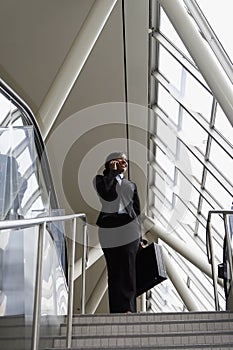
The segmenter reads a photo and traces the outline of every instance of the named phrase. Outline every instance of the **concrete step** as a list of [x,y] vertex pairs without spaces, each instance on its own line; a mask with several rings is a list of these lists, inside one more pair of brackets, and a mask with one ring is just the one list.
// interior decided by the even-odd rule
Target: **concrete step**
[[[233,312],[191,312],[187,313],[162,313],[158,314],[142,313],[137,314],[77,315],[73,317],[73,334],[72,349],[93,349],[97,348],[104,349],[154,349],[166,350],[173,349],[210,349],[233,349],[233,332],[232,328]],[[62,324],[61,329],[61,336],[54,338],[54,348],[64,349],[65,345],[66,324]]]
[[[0,317],[0,350],[24,350],[31,349],[31,341],[32,327],[31,325],[32,321],[32,317],[16,316],[6,316],[4,317]],[[41,347],[48,347],[53,345],[53,337],[60,334],[60,324],[65,321],[64,316],[41,316],[41,325],[40,329],[41,339]]]
[[[16,338],[12,337],[12,339],[6,338],[8,339],[3,339],[5,338],[0,339],[0,349],[3,350],[23,350],[30,349],[30,347],[31,341],[26,340],[24,337],[20,338]],[[47,344],[46,346],[52,346],[48,344]]]
[[14,325],[18,326],[19,325],[25,325],[25,319],[24,315],[17,315],[15,316],[0,316],[0,326]]
[[[81,335],[77,336],[73,336],[72,345],[75,348],[85,348],[85,347],[99,348],[103,349],[109,347],[115,348],[122,347],[133,347],[131,348],[152,346],[156,349],[166,348],[174,346],[178,347],[186,345],[187,346],[204,345],[208,344],[210,346],[217,344],[220,345],[227,345],[232,344],[232,350],[233,348],[233,331],[214,331],[210,332],[200,331],[196,332],[190,331],[192,332],[171,332],[167,333],[161,332],[157,332],[154,334],[129,334],[124,335],[118,334],[91,336],[90,335],[84,336]],[[61,336],[54,339],[54,348],[65,348],[65,337]]]
[[[0,339],[0,349],[3,350],[30,350],[31,348],[31,337],[15,337],[13,333],[11,338],[4,338]],[[53,345],[53,337],[43,337],[40,341],[40,349],[43,349],[54,346]]]
[[[14,315],[16,316],[0,316],[0,326],[12,326],[25,325],[32,324],[32,316],[18,315]],[[44,324],[48,324],[46,323],[53,324],[58,323],[60,324],[65,321],[66,317],[64,316],[52,316],[48,315],[50,316],[42,316],[41,319],[41,323]]]
[[[177,348],[177,345],[172,346],[158,347],[153,346],[143,347],[117,347],[117,349],[118,350],[226,350],[232,350],[232,344],[228,344],[222,345],[216,344],[211,346],[207,344],[207,345],[190,345],[178,346]],[[93,350],[93,347],[89,348],[85,347],[86,348],[81,348],[73,347],[70,349],[75,350]],[[116,348],[111,347],[107,347],[103,349],[106,350],[111,350],[116,349]],[[45,349],[40,349],[43,350],[54,350],[54,348],[47,348]],[[58,350],[69,350],[66,348],[61,348]],[[100,350],[102,350],[101,347]]]
[[[32,332],[32,326],[28,326],[23,325],[19,326],[0,326],[0,340],[3,339],[8,339],[6,338],[12,339],[12,337],[17,338],[27,337],[31,336]],[[54,325],[50,325],[48,326],[41,326],[40,328],[40,332],[43,336],[43,334],[49,335],[47,331],[49,327],[49,334],[51,335],[55,335],[60,333],[60,329],[59,332],[57,328],[61,326]],[[65,326],[64,329],[64,334],[66,334],[65,331]],[[1,350],[1,346],[0,349]]]
[[[157,321],[155,322],[151,321],[143,322],[134,322],[133,319],[128,321],[124,319],[124,322],[118,322],[102,324],[103,323],[77,324],[75,323],[73,326],[73,335],[81,336],[90,335],[94,336],[101,335],[112,335],[119,334],[117,335],[152,334],[174,332],[194,332],[205,331],[206,333],[216,331],[223,331],[232,330],[233,318],[228,320],[222,319],[216,320],[212,319],[208,320],[176,321],[165,321],[161,322]],[[61,335],[66,335],[66,326],[64,323],[61,327]]]
[[75,315],[73,318],[73,324],[97,324],[106,324],[131,322],[151,322],[188,321],[188,322],[198,320],[221,320],[225,319],[226,320],[233,319],[233,312],[225,311],[218,312],[213,311],[209,312],[198,312],[164,313],[148,313],[126,314],[107,314],[85,315]]
[[[200,349],[216,350],[233,349],[233,312],[189,312],[185,313],[170,313],[152,314],[148,313],[128,314],[75,315],[73,319],[73,332],[72,349],[86,350],[95,349],[114,350],[112,349],[123,350],[145,350],[186,350],[190,349],[202,350]],[[5,317],[0,319],[0,350],[23,350],[30,349],[31,340],[29,336],[31,327],[25,327],[25,321],[24,317]],[[65,317],[50,319],[42,318],[40,349],[65,349],[66,340],[65,336],[66,332]],[[55,320],[62,323],[59,334]],[[45,332],[46,327],[51,328]]]

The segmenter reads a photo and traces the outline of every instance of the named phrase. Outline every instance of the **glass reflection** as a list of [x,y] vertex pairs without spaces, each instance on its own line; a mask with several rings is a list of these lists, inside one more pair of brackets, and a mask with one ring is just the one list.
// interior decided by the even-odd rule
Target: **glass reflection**
[[[60,215],[59,209],[51,205],[51,192],[47,190],[54,185],[45,177],[45,171],[49,174],[49,169],[44,169],[44,164],[41,160],[37,130],[32,120],[33,116],[27,115],[22,106],[12,101],[15,97],[10,98],[8,89],[4,90],[5,86],[1,80],[0,99],[0,220],[27,219],[41,216]],[[0,258],[1,262],[0,285],[0,316],[11,315],[27,315],[31,321],[35,283],[35,271],[38,243],[38,227],[28,229],[4,230],[0,232]],[[66,285],[67,269],[65,230],[61,222],[47,226],[46,237],[44,247],[44,252],[42,294],[42,302],[41,309],[43,314],[57,315],[66,313],[67,301],[67,290]],[[53,199],[54,204],[57,201]]]

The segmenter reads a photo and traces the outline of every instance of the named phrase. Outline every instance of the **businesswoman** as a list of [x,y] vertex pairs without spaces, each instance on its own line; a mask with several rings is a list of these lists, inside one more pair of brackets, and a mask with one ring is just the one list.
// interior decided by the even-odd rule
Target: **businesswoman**
[[99,239],[106,261],[108,276],[109,308],[111,313],[125,313],[136,312],[136,255],[140,245],[141,238],[140,215],[140,203],[138,194],[136,184],[129,180],[125,179],[124,174],[126,172],[128,165],[127,159],[125,154],[121,152],[114,152],[109,155],[106,160],[103,175],[97,175],[94,180],[94,185],[99,197],[102,207],[96,223],[99,227]]

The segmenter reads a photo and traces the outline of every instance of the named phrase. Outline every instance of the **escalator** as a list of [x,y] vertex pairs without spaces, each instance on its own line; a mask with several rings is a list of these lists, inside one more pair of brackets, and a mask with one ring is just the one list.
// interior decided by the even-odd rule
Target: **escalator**
[[[60,209],[54,189],[45,147],[36,121],[28,106],[0,79],[0,222],[21,222],[37,218],[64,214],[64,211]],[[40,230],[38,224],[30,227],[19,227],[0,230],[0,319],[12,318],[22,319],[25,326],[21,335],[23,343],[18,348],[30,349],[31,339],[31,330],[35,300],[38,248]],[[54,221],[46,225],[43,247],[42,281],[40,313],[43,318],[43,329],[45,335],[52,318],[53,326],[60,323],[59,318],[67,313],[68,298],[67,277],[67,250],[64,223]],[[17,349],[17,344],[8,342],[4,329],[0,327],[0,348]]]

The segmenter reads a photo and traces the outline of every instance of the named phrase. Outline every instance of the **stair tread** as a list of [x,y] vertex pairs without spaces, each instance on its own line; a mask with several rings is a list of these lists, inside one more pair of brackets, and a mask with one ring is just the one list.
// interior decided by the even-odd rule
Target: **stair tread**
[[[125,325],[146,325],[157,324],[155,325],[164,324],[162,325],[171,324],[181,324],[179,325],[186,324],[205,324],[216,323],[216,324],[233,322],[233,316],[232,318],[224,319],[206,319],[190,320],[192,319],[186,320],[156,320],[146,320],[142,321],[138,320],[134,320],[116,321],[103,323],[95,322],[88,323],[84,322],[84,323],[79,322],[77,323],[73,322],[73,327],[83,327],[87,326],[88,327],[105,326],[112,325],[110,326]],[[60,327],[66,327],[66,323],[62,323]]]
[[112,314],[86,315],[75,315],[73,318],[73,324],[88,323],[88,324],[99,323],[119,323],[125,322],[129,323],[130,321],[134,322],[156,322],[165,321],[169,322],[169,321],[173,322],[177,321],[187,321],[189,322],[194,321],[201,322],[213,320],[213,321],[222,320],[226,320],[233,319],[233,312],[217,312],[219,313],[211,312],[205,313],[165,313],[157,314],[151,313],[129,314]]
[[[233,330],[231,326],[233,321],[233,312],[219,312],[211,311],[205,312],[167,313],[109,314],[83,315],[74,315],[73,320],[73,347],[70,349],[87,350],[93,349],[114,350],[193,350],[216,350],[233,349]],[[0,334],[4,337],[0,337],[0,349],[5,341],[7,345],[9,341],[17,342],[17,339],[27,341],[29,340],[27,336],[21,339],[17,335],[24,326],[26,332],[30,327],[20,323],[18,317],[14,325],[14,317],[6,319],[6,325],[3,317],[0,324]],[[41,346],[45,350],[51,350],[52,343],[55,347],[52,349],[68,350],[65,348],[66,340],[65,332],[66,330],[66,317],[59,318],[61,326],[61,335],[52,334],[45,336],[41,335]],[[46,319],[42,327],[46,325]]]
[[[210,347],[214,344],[233,344],[233,333],[229,334],[214,334],[214,333],[209,336],[203,335],[198,335],[191,333],[191,334],[184,336],[177,335],[168,337],[167,335],[162,335],[158,336],[157,334],[153,336],[143,335],[137,337],[135,336],[123,336],[99,337],[91,337],[73,338],[73,347],[85,347],[102,348],[112,346],[116,347],[123,346],[131,346],[135,347],[140,346],[164,346],[169,346],[176,345],[177,347],[183,345],[198,345],[208,344]],[[63,347],[65,344],[65,340],[66,339],[62,340],[54,340],[54,347]]]
[[[114,338],[114,339],[119,338],[140,338],[151,337],[149,338],[157,337],[155,338],[164,337],[182,337],[195,336],[199,336],[204,335],[202,336],[220,335],[224,336],[225,335],[233,335],[233,329],[229,330],[218,330],[202,331],[198,331],[192,332],[194,331],[170,332],[172,331],[166,332],[157,332],[152,334],[147,332],[138,334],[132,333],[123,334],[118,332],[114,334],[87,334],[82,334],[72,335],[72,340],[86,339],[90,338],[91,339],[103,339],[103,338],[107,339]],[[0,337],[0,341],[13,340],[30,339],[30,336],[22,335],[22,337],[12,335],[11,337]],[[66,340],[66,335],[53,335],[53,340]],[[45,335],[40,338],[44,340],[51,339],[51,335]]]
[[[178,345],[170,346],[164,346],[158,345],[160,346],[156,346],[136,347],[117,347],[117,350],[168,350],[207,350],[205,349],[211,350],[215,350],[232,349],[232,344],[214,344],[210,346],[209,344],[206,344],[202,345],[186,345],[176,346]],[[93,350],[93,347],[73,347],[69,349],[72,350]],[[102,347],[101,350],[111,350],[116,349],[116,347]],[[42,350],[53,350],[56,348],[46,348],[44,349],[39,349]],[[57,349],[62,350],[69,350],[65,347],[61,348],[57,348]]]
[[[108,334],[90,335],[92,334],[84,335],[80,334],[74,335],[72,335],[73,340],[74,339],[89,338],[107,338],[128,337],[138,337],[136,338],[145,337],[165,337],[163,336],[170,337],[178,336],[179,337],[184,336],[203,335],[207,335],[207,336],[212,334],[217,335],[233,335],[233,329],[230,330],[223,330],[199,331],[195,331],[195,334],[191,329],[190,331],[176,332],[157,332],[152,334],[148,333],[143,333],[137,334],[133,333],[121,334],[120,335],[118,331],[116,334]],[[54,339],[64,339],[67,337],[64,335],[58,335],[60,336],[55,336]]]

